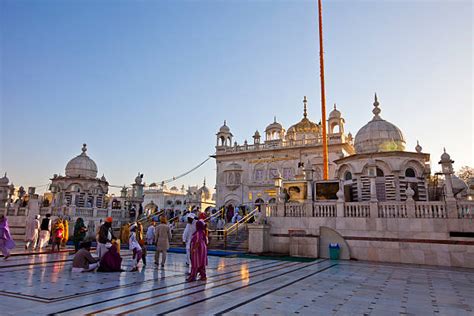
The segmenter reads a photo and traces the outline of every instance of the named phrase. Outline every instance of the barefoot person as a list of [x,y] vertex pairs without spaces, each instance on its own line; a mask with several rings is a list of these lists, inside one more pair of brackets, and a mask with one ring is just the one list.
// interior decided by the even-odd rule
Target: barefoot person
[[207,255],[207,238],[205,229],[207,224],[200,220],[196,222],[196,231],[193,235],[191,243],[191,272],[187,280],[188,282],[195,281],[198,273],[200,274],[200,279],[198,279],[203,281],[207,279],[206,274],[206,265],[208,264]]
[[132,267],[131,272],[138,271],[138,264],[141,258],[142,254],[142,250],[141,246],[140,246],[136,236],[137,227],[136,223],[135,223],[130,226],[129,248],[132,252]]
[[4,260],[6,260],[10,255],[10,250],[14,248],[15,244],[12,238],[9,227],[7,218],[3,215],[0,215],[0,250],[4,256]]
[[26,231],[25,242],[26,240],[25,246],[25,250],[28,250],[29,246],[32,244],[33,251],[36,247],[38,240],[39,237],[40,221],[39,222],[40,215],[36,215],[35,218],[28,222],[26,227]]
[[90,254],[91,242],[89,241],[87,242],[83,242],[80,244],[80,248],[78,252],[74,255],[72,267],[72,272],[87,272],[94,271],[99,265],[98,263],[99,259],[92,257],[91,252]]
[[166,261],[167,251],[169,248],[169,243],[172,237],[170,228],[167,224],[167,219],[163,214],[160,218],[160,224],[156,227],[155,232],[156,247],[155,258],[155,265],[159,265],[160,252],[162,257],[161,263],[161,267],[164,267]]

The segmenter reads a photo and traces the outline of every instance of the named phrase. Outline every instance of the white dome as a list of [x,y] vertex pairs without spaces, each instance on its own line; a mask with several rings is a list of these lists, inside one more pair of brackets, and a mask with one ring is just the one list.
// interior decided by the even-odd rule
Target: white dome
[[281,131],[283,128],[281,124],[276,121],[276,116],[274,119],[274,122],[268,125],[265,130],[266,132],[272,130],[276,130]]
[[219,130],[220,133],[230,133],[230,128],[226,125],[226,121],[224,121],[224,125],[222,126],[221,127]]
[[334,104],[334,108],[330,113],[328,118],[330,119],[333,118],[341,118],[341,112],[336,108],[336,104]]
[[379,105],[377,100],[377,96],[375,96],[374,109],[373,111],[374,115],[373,119],[370,121],[357,132],[354,142],[355,149],[357,154],[365,153],[369,153],[393,151],[405,151],[405,142],[404,137],[401,131],[398,127],[391,123],[382,119],[379,115],[381,111],[378,107]]
[[65,172],[67,177],[75,177],[92,178],[96,178],[98,170],[95,162],[87,156],[86,152],[87,150],[87,145],[83,143],[82,153],[69,161],[66,166]]

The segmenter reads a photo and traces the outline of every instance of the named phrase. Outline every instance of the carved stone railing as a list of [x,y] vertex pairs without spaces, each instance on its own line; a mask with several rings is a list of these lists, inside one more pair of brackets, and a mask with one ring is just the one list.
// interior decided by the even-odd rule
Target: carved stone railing
[[20,209],[19,207],[16,215],[19,216],[27,216],[27,211],[28,211],[26,207],[20,207]]
[[108,210],[106,209],[97,209],[97,214],[96,216],[100,218],[104,218],[108,217]]
[[405,202],[379,202],[378,205],[378,217],[381,218],[404,218],[408,217],[407,211],[407,207]]
[[335,217],[337,216],[336,207],[336,202],[316,202],[312,205],[314,206],[313,215],[315,217]]
[[93,217],[93,209],[91,208],[76,208],[74,216],[79,217]]
[[446,207],[445,203],[440,201],[431,202],[419,201],[420,202],[415,202],[415,217],[418,218],[448,218],[447,214]]
[[457,204],[458,217],[460,218],[464,218],[473,219],[474,217],[473,212],[474,214],[474,201],[458,201]]
[[370,217],[370,204],[366,202],[346,202],[344,206],[344,217]]
[[285,212],[284,216],[287,217],[303,217],[307,216],[306,212],[306,208],[304,203],[287,203],[285,206]]

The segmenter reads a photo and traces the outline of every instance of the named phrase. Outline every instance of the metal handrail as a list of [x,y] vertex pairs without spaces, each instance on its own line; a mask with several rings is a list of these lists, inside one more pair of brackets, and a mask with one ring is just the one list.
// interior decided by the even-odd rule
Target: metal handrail
[[227,234],[232,233],[233,230],[238,229],[239,224],[245,223],[248,222],[249,219],[255,215],[255,213],[259,210],[258,206],[257,208],[250,212],[241,219],[225,230],[227,230]]

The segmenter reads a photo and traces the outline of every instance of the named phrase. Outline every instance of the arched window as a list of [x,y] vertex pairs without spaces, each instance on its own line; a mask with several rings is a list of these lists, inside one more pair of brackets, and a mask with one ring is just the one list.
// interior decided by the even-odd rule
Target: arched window
[[376,172],[376,176],[378,177],[382,177],[384,176],[384,172],[379,168],[377,166]]
[[346,180],[350,180],[352,179],[352,175],[350,171],[347,171],[344,176],[345,181]]
[[410,178],[416,177],[416,174],[413,168],[407,168],[405,172],[405,177],[412,177]]

